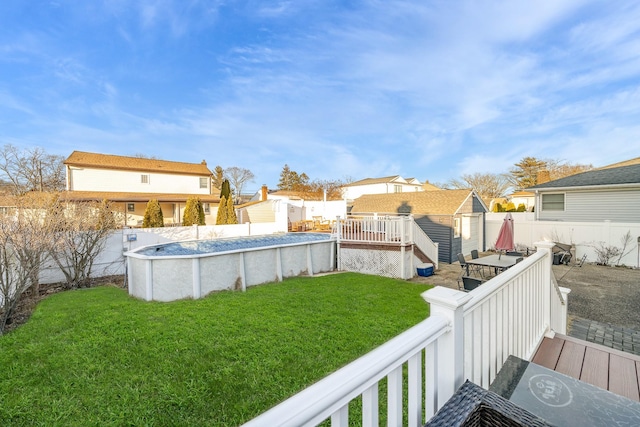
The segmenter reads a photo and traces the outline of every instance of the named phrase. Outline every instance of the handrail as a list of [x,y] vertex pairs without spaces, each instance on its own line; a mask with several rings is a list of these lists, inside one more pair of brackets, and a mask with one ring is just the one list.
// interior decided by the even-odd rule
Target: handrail
[[471,299],[464,305],[464,338],[465,344],[464,377],[487,389],[510,354],[527,360],[532,356],[542,340],[545,333],[551,329],[552,318],[550,298],[556,296],[551,282],[550,255],[548,251],[539,251],[531,256],[470,292]]
[[438,256],[439,244],[434,242],[414,220],[412,220],[413,234],[413,240],[416,246],[426,255],[431,259],[434,264],[435,269],[437,270],[439,261]]
[[443,316],[433,315],[425,320],[351,363],[307,388],[264,413],[244,424],[245,427],[280,426],[315,426],[340,411],[353,400],[411,358],[448,331],[449,322]]
[[505,286],[529,267],[537,262],[547,254],[543,251],[539,251],[526,258],[521,262],[517,264],[519,268],[510,268],[489,280],[469,294],[472,295],[472,299],[465,305],[465,313],[474,309],[474,307],[483,303],[497,291]]

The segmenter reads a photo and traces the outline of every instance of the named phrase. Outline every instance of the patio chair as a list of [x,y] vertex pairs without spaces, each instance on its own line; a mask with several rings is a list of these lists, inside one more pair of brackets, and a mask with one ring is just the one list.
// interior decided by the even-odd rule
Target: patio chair
[[470,291],[477,288],[479,286],[486,281],[474,277],[466,276],[462,276],[463,288],[464,291]]
[[[473,270],[479,273],[481,277],[484,277],[484,266],[474,265],[472,265]],[[478,250],[475,250],[475,249],[471,251],[471,255],[472,259],[477,259],[479,258],[479,254]]]
[[458,253],[457,256],[459,264],[460,262],[461,270],[461,275],[465,274],[465,272],[468,276],[469,272],[469,267],[467,263],[463,254],[462,253]]

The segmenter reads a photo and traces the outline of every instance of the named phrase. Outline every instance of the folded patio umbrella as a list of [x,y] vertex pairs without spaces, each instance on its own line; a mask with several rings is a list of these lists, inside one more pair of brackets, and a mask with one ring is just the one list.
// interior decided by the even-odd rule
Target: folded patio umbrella
[[[503,221],[503,223],[500,229],[497,240],[494,247],[498,250],[511,250],[515,249],[514,236],[514,221],[511,213],[507,213]],[[499,256],[501,256],[501,252]]]

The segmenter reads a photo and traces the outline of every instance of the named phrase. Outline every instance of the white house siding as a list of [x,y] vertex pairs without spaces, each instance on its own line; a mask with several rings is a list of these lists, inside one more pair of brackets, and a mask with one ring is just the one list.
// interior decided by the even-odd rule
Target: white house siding
[[[70,175],[68,183],[70,191],[107,191],[153,193],[169,194],[174,193],[199,194],[210,194],[210,180],[208,176],[168,174],[144,171],[126,171],[88,168],[79,169],[72,167],[68,169]],[[207,178],[207,188],[200,188],[200,177]],[[149,183],[142,183],[141,175],[149,175]]]
[[402,186],[402,192],[408,192],[423,191],[422,185],[408,184],[400,182],[396,183],[391,182],[389,183],[382,183],[344,187],[344,197],[348,200],[353,200],[365,194],[382,194],[395,193],[395,185],[399,185]]
[[271,222],[275,222],[275,201],[266,201],[260,203],[243,208],[244,211],[242,220],[245,222],[258,223]]
[[538,193],[536,205],[539,207],[537,215],[539,220],[560,221],[601,221],[608,220],[614,222],[640,222],[640,189],[629,190],[611,191],[557,192],[565,194],[565,206],[564,211],[542,211],[541,194],[552,194],[556,192]]

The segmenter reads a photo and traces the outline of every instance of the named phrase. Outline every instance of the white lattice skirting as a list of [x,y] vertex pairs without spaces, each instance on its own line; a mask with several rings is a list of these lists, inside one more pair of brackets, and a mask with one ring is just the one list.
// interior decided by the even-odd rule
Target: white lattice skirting
[[405,279],[413,277],[412,251],[406,250],[404,254],[404,262],[402,262],[403,253],[396,248],[395,250],[373,249],[364,247],[363,249],[349,248],[340,248],[340,264],[338,268],[343,271],[359,272],[365,274],[371,274],[394,278]]

